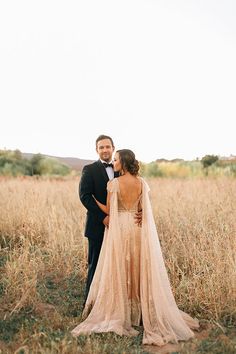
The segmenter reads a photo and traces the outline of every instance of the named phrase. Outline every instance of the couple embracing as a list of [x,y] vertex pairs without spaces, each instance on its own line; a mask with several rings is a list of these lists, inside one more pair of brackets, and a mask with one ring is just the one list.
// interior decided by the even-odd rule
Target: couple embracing
[[113,332],[119,335],[135,336],[140,333],[133,327],[143,325],[143,344],[151,344],[161,346],[169,342],[176,342],[194,337],[193,329],[197,329],[199,325],[197,320],[192,318],[177,307],[170,285],[162,254],[149,197],[149,188],[146,182],[138,175],[139,169],[139,164],[133,152],[127,149],[117,150],[114,156],[113,165],[111,165],[112,156],[115,148],[112,138],[102,134],[96,141],[96,150],[99,156],[99,160],[84,167],[81,178],[79,192],[81,201],[87,210],[87,216],[85,230],[85,235],[88,239],[88,274],[86,286],[86,299],[83,314],[84,321],[72,330],[73,337],[84,334],[107,332]]

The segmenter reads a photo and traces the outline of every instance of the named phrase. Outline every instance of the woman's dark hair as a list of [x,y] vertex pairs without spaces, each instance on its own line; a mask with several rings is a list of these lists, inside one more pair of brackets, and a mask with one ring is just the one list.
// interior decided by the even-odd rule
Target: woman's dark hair
[[97,143],[100,141],[105,139],[109,139],[111,142],[113,148],[114,148],[114,144],[113,140],[110,136],[104,135],[100,135],[96,140],[96,146],[97,148]]
[[123,149],[115,151],[119,154],[119,156],[120,160],[122,169],[123,169],[127,170],[130,174],[134,175],[138,175],[139,167],[139,163],[137,159],[136,161],[135,155],[132,150],[126,149]]

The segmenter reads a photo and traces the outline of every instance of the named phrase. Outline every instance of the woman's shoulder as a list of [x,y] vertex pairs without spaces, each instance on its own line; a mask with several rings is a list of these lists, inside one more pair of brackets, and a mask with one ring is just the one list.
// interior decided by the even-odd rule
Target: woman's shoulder
[[145,182],[144,178],[140,176],[137,176],[137,179],[142,186]]
[[108,181],[107,186],[107,190],[110,192],[112,192],[116,190],[118,185],[118,178],[114,178],[113,180]]
[[147,191],[148,193],[150,190],[150,188],[147,182],[143,177],[140,176],[138,177],[141,182],[142,185],[142,189]]

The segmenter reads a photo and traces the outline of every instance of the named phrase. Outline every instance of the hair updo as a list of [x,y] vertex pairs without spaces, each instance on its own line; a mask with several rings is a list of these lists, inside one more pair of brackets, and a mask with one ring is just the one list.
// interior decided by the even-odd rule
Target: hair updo
[[135,155],[132,150],[126,149],[123,149],[115,151],[119,154],[119,156],[120,160],[122,169],[127,171],[132,175],[138,175],[139,167],[139,163],[137,159],[136,161]]

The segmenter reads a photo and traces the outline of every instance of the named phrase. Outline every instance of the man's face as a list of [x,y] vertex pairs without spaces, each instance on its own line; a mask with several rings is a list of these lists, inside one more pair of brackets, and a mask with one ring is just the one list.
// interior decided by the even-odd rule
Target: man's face
[[114,147],[113,147],[111,142],[110,139],[104,139],[99,141],[98,141],[97,145],[96,150],[98,154],[100,159],[106,162],[110,162],[112,160],[112,156],[114,151]]

